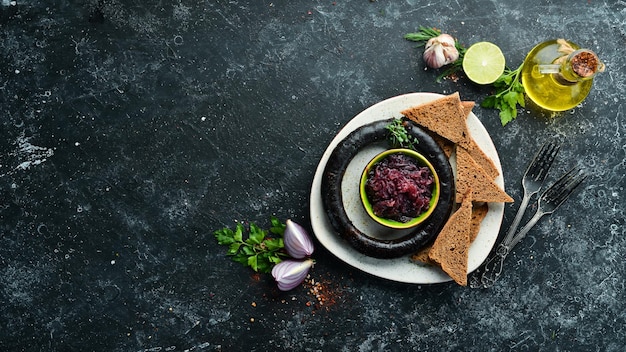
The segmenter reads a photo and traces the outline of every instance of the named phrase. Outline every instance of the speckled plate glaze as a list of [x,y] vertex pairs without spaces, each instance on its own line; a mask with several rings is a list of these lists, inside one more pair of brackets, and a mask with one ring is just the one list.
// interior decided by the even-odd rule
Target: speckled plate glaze
[[[339,142],[351,132],[363,125],[376,121],[402,116],[400,112],[412,106],[439,98],[444,95],[433,93],[411,93],[394,97],[375,104],[358,114],[341,129],[326,149],[316,170],[311,189],[310,212],[313,232],[322,245],[341,260],[354,267],[375,276],[399,282],[419,284],[429,284],[451,281],[448,275],[436,267],[411,262],[408,255],[392,259],[378,259],[361,254],[344,241],[335,231],[329,222],[324,208],[320,190],[323,172],[330,155]],[[380,227],[368,217],[360,202],[359,193],[359,180],[362,170],[371,158],[386,148],[384,145],[373,144],[362,150],[351,160],[342,182],[342,193],[346,210],[353,224],[363,232],[375,237]],[[475,270],[484,261],[494,245],[500,229],[504,212],[504,203],[490,203],[488,213],[483,221],[478,235],[469,249],[468,272]],[[472,112],[467,121],[469,131],[483,151],[491,158],[502,175],[501,165],[497,151],[487,131],[476,116]],[[504,179],[500,176],[495,180],[499,186],[504,188]],[[455,161],[453,157],[450,161],[454,170]]]

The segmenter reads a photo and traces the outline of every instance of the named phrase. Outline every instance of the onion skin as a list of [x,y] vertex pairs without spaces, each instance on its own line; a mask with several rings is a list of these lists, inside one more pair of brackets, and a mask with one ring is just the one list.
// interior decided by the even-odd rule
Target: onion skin
[[369,256],[382,259],[399,257],[416,252],[432,242],[449,217],[454,205],[455,191],[454,178],[451,167],[447,158],[435,141],[424,131],[411,121],[404,119],[403,123],[409,134],[417,138],[419,142],[415,149],[429,159],[439,176],[440,182],[440,196],[437,206],[426,222],[418,226],[408,234],[400,238],[392,240],[384,240],[371,237],[358,230],[350,220],[344,208],[341,187],[343,176],[350,162],[359,151],[366,146],[378,142],[385,142],[387,135],[386,126],[390,124],[393,119],[376,121],[360,127],[352,132],[340,142],[330,155],[323,174],[321,187],[322,199],[329,222],[338,234],[359,252]]
[[312,255],[314,248],[313,244],[306,230],[300,225],[289,219],[286,222],[286,227],[283,236],[285,249],[291,258],[301,259]]
[[314,262],[311,258],[303,261],[291,260],[285,260],[275,265],[272,270],[271,273],[277,283],[279,290],[284,291],[288,291],[300,285],[308,275],[309,269],[313,266]]

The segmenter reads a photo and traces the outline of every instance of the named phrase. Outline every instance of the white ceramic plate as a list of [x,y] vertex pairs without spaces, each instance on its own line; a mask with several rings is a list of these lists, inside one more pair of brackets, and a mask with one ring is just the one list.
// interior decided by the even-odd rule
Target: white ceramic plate
[[[321,190],[321,183],[323,172],[330,155],[339,142],[357,128],[375,121],[402,117],[400,112],[415,105],[442,97],[442,95],[433,93],[412,93],[394,97],[378,103],[361,112],[345,125],[334,138],[324,153],[316,170],[312,185],[310,204],[310,211],[313,232],[322,245],[341,260],[354,267],[375,276],[399,282],[425,284],[445,282],[452,279],[437,267],[413,263],[408,256],[391,259],[378,259],[361,254],[341,238],[329,222],[323,204]],[[358,187],[360,175],[367,162],[385,146],[373,145],[362,150],[351,160],[342,182],[342,192],[346,211],[353,224],[363,232],[376,238],[376,232],[379,230],[367,216],[360,203]],[[475,270],[486,259],[498,236],[504,212],[504,203],[489,203],[489,213],[482,222],[479,233],[469,249],[468,272]],[[477,117],[472,112],[467,121],[468,128],[473,137],[481,148],[492,160],[502,175],[501,164],[495,147],[488,133]],[[504,179],[499,175],[495,182],[504,189]],[[454,165],[454,160],[450,162]]]

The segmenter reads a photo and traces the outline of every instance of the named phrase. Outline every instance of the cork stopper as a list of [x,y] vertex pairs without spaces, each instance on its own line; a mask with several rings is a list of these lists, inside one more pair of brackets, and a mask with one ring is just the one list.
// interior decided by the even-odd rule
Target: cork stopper
[[592,52],[587,50],[579,50],[575,52],[570,61],[571,67],[573,72],[579,76],[585,78],[592,76],[596,73],[603,71],[605,65],[601,65],[599,58]]

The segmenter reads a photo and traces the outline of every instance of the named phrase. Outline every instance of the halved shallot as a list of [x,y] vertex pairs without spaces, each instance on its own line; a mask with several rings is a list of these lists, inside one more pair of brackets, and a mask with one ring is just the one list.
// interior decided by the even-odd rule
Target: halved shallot
[[303,261],[291,260],[285,260],[275,265],[271,272],[278,285],[278,288],[282,291],[288,291],[296,287],[302,283],[308,274],[309,270],[315,262],[310,258]]
[[285,249],[291,258],[301,259],[310,256],[314,250],[313,244],[306,230],[300,225],[289,219],[286,222],[286,226],[283,237]]

